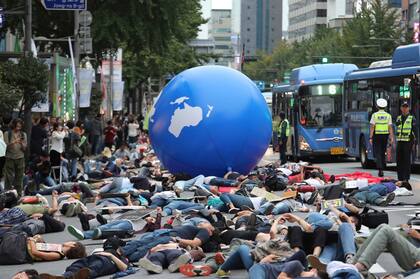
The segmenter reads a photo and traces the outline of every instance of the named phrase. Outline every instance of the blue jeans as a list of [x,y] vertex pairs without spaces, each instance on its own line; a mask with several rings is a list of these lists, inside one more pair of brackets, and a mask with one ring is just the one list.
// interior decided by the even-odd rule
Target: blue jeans
[[354,196],[356,199],[362,202],[375,205],[378,205],[381,200],[382,202],[382,196],[376,192],[370,191],[364,191],[360,192],[357,192]]
[[210,223],[207,219],[200,217],[194,217],[192,218],[186,219],[182,224],[182,226],[186,226],[189,225],[197,227],[200,223]]
[[76,158],[72,159],[70,159],[70,175],[73,179],[74,178],[77,176],[77,167],[78,159]]
[[310,212],[305,219],[305,221],[309,223],[311,226],[314,231],[317,227],[322,228],[329,230],[333,225],[332,221],[325,215],[322,214],[317,212]]
[[338,235],[338,242],[326,245],[323,250],[320,256],[320,261],[326,264],[334,260],[343,261],[346,255],[350,254],[355,255],[356,253],[356,248],[354,238],[354,233],[352,227],[349,223],[343,223],[339,226]]
[[360,274],[356,271],[352,269],[342,269],[335,272],[334,273],[330,279],[360,279],[362,278]]
[[79,259],[66,268],[64,275],[65,278],[69,277],[69,278],[83,268],[89,268],[90,272],[90,278],[95,278],[108,275],[111,275],[119,271],[115,264],[111,260],[105,256],[97,255],[91,255],[84,258]]
[[246,268],[244,269],[249,270],[251,268],[254,263],[254,261],[251,255],[249,246],[244,245],[240,245],[237,250],[234,251],[219,268],[225,271],[228,271],[236,269],[241,269]]
[[211,179],[209,184],[214,186],[218,186],[233,187],[238,185],[238,181],[237,180],[221,178],[217,177],[212,179]]
[[133,230],[133,228],[132,223],[126,220],[116,220],[98,227],[94,230],[84,231],[84,238],[87,239],[92,239],[95,234],[98,235],[98,230],[99,232],[114,231],[128,231]]
[[233,204],[233,206],[239,208],[243,205],[252,208],[254,208],[250,198],[240,195],[223,193],[220,197],[221,201],[226,205]]
[[193,202],[183,201],[177,200],[173,200],[175,201],[172,201],[167,205],[163,208],[163,210],[167,215],[171,215],[175,209],[180,210],[181,210],[182,214],[187,213],[192,210],[199,210],[204,209],[204,206],[202,204],[198,204]]
[[[277,203],[272,211],[272,214],[277,215],[291,212],[290,206],[286,203],[281,202]],[[272,205],[273,204],[269,202],[265,202],[258,210],[260,212],[265,213],[268,206]]]
[[146,233],[142,235],[137,239],[128,241],[126,245],[122,248],[123,250],[123,254],[128,258],[130,262],[136,262],[147,254],[150,249],[160,244],[164,244],[168,243],[173,240],[168,234],[172,231],[168,229],[160,229],[150,233]]
[[44,184],[45,186],[52,187],[57,185],[53,178],[50,176],[42,176],[38,171],[35,176],[35,183],[39,186],[40,184]]

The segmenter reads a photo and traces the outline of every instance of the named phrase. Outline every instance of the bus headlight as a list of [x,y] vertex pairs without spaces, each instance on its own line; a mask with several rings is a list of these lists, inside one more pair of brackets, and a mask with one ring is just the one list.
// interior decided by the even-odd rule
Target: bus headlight
[[303,136],[300,136],[299,139],[299,149],[303,151],[311,151],[311,147],[310,146]]

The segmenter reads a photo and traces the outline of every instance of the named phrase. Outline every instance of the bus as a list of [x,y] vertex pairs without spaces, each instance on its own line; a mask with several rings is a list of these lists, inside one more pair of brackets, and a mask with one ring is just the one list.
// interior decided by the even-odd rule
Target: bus
[[345,151],[343,142],[342,115],[342,92],[343,80],[346,73],[357,69],[357,66],[350,64],[332,63],[334,64],[318,64],[301,67],[292,70],[290,78],[290,83],[273,87],[272,113],[273,117],[284,111],[290,123],[291,131],[287,146],[287,155],[291,156],[295,159],[320,155],[344,155]]
[[272,94],[271,89],[270,91],[262,92],[262,94],[266,102],[269,109],[270,113],[272,113]]
[[[420,119],[419,111],[420,99],[419,91],[420,63],[420,44],[410,44],[412,45],[401,46],[396,49],[393,54],[392,60],[384,66],[377,66],[377,63],[365,69],[356,70],[347,74],[344,80],[344,100],[343,105],[344,123],[344,141],[347,155],[359,158],[363,168],[368,168],[373,166],[374,158],[373,149],[369,142],[369,138],[370,126],[369,122],[372,115],[376,110],[376,99],[383,98],[388,101],[388,111],[392,116],[394,124],[397,117],[400,113],[400,104],[404,101],[408,101],[411,105],[411,110],[416,119]],[[387,150],[387,162],[396,162],[395,145]],[[420,163],[419,153],[417,144],[413,153],[413,163]],[[417,135],[419,128],[419,122],[417,122]]]

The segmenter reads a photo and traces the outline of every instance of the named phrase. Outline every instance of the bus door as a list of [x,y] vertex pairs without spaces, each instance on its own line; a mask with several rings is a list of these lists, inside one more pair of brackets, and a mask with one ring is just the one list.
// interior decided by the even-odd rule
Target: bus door
[[415,134],[417,138],[417,143],[413,148],[413,162],[415,161],[419,162],[420,160],[420,149],[419,144],[420,138],[420,76],[414,75],[412,79],[410,84],[411,100],[411,112],[416,119],[416,120]]

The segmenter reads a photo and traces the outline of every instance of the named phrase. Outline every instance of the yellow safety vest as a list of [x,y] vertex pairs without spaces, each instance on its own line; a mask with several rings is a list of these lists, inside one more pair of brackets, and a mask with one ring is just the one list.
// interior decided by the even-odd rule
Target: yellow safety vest
[[391,115],[388,113],[382,110],[379,110],[379,111],[373,114],[373,117],[372,115],[375,125],[375,134],[389,134],[389,120],[391,119]]
[[290,133],[290,125],[288,120],[286,119],[284,120],[280,123],[278,131],[278,136],[280,137],[284,135],[281,135],[283,126],[285,123],[286,127],[286,132],[285,136],[288,137],[289,137]]
[[402,121],[402,117],[400,114],[397,119],[397,141],[410,141],[410,139],[412,128],[413,115],[408,115],[403,125]]

